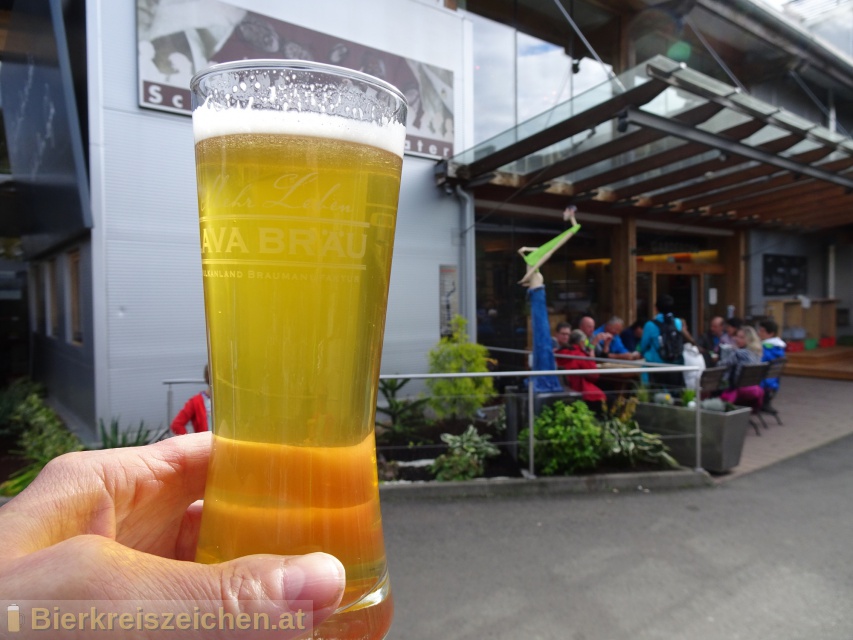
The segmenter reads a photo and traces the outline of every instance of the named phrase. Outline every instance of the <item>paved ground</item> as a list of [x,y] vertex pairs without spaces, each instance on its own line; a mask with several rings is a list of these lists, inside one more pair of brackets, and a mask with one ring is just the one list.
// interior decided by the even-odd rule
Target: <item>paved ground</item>
[[853,638],[853,543],[853,437],[852,384],[787,377],[778,404],[785,426],[772,426],[760,436],[748,435],[741,467],[713,488],[668,492],[629,492],[572,496],[386,502],[383,511],[397,612],[391,640],[548,640],[765,640],[837,640]]
[[779,411],[783,425],[779,426],[773,417],[765,416],[768,427],[759,438],[751,429],[747,435],[740,465],[729,474],[719,479],[725,481],[765,468],[780,461],[824,445],[844,436],[853,434],[853,382],[787,376],[782,379],[782,386],[775,403]]

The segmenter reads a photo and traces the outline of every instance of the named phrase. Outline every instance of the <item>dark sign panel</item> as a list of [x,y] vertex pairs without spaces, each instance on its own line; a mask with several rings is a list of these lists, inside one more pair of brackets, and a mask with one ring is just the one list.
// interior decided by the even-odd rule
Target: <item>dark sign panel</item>
[[404,93],[409,104],[406,153],[435,157],[450,157],[453,153],[453,72],[238,8],[216,0],[184,0],[179,3],[156,2],[152,0],[137,0],[139,59],[139,100],[141,106],[178,113],[190,114],[189,80],[194,73],[215,63],[252,58],[297,59],[327,63],[365,72],[391,83]]
[[87,176],[60,0],[17,0],[13,8],[0,74],[0,91],[3,97],[3,115],[11,172],[17,193],[16,220],[17,232],[25,236],[23,245],[26,255],[32,256],[80,234],[91,227]]
[[790,296],[807,293],[807,269],[808,259],[804,256],[797,256],[770,254],[763,254],[763,296]]

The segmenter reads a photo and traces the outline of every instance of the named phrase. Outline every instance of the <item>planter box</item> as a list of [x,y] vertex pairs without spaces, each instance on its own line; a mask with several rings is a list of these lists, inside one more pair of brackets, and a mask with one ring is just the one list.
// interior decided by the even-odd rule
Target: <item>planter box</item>
[[[739,464],[746,434],[749,427],[750,408],[744,407],[728,412],[702,410],[701,416],[702,430],[702,468],[719,474],[730,470]],[[683,407],[662,405],[647,403],[639,403],[634,417],[645,432],[661,435],[674,458],[684,466],[695,467],[695,410]]]

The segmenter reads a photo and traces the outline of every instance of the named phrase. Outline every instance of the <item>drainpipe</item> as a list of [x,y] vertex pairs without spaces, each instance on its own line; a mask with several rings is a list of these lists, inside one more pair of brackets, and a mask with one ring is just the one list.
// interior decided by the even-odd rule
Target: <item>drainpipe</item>
[[466,318],[468,323],[467,327],[469,338],[473,343],[477,341],[476,294],[476,281],[475,264],[476,258],[474,197],[457,184],[456,193],[463,205],[461,213],[460,252],[461,278],[460,314]]

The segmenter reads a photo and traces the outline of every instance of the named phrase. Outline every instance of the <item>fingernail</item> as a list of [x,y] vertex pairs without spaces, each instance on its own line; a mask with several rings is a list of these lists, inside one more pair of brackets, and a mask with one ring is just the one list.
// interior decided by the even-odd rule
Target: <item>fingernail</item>
[[313,553],[293,558],[288,565],[286,573],[288,600],[292,601],[297,600],[310,603],[314,611],[330,607],[336,608],[341,598],[345,584],[345,570],[342,564],[333,556],[323,553]]

